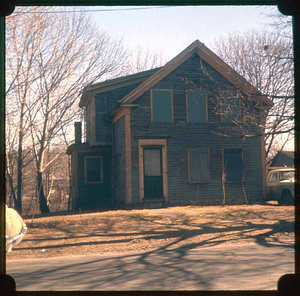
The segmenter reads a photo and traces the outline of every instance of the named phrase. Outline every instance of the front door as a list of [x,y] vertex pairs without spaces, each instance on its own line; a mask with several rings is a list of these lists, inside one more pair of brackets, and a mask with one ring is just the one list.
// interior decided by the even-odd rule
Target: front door
[[162,170],[163,172],[162,165],[162,147],[156,148],[143,148],[144,180],[144,198],[161,198],[164,196],[163,191],[163,175]]

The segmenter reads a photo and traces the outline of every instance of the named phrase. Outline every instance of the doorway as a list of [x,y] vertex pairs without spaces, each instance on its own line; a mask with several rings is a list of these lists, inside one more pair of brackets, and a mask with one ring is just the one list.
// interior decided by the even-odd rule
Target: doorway
[[164,139],[157,140],[149,139],[139,140],[139,168],[140,198],[140,202],[143,202],[143,199],[162,199],[166,201],[168,196],[167,183],[167,165],[166,140]]
[[163,189],[162,166],[162,148],[160,147],[158,148],[144,148],[143,151],[144,177],[144,198],[163,198]]

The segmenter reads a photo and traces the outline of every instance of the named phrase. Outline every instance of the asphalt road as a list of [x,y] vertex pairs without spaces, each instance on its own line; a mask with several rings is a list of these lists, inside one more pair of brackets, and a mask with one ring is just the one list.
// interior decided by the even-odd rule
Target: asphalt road
[[140,253],[126,253],[88,256],[60,257],[46,259],[27,259],[7,262],[7,273],[15,279],[17,286],[17,290],[56,290],[60,291],[69,290],[277,290],[277,282],[281,275],[294,272],[294,246],[289,244],[259,245],[255,244],[239,245],[231,245],[225,244],[216,246],[196,248],[191,250],[183,250],[155,251]]

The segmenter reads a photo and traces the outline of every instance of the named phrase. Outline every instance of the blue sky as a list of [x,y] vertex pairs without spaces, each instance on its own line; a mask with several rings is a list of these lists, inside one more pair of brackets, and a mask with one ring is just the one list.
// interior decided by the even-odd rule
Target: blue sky
[[176,7],[157,8],[138,10],[124,10],[132,7],[91,7],[86,9],[111,9],[114,11],[91,12],[92,17],[98,26],[100,30],[104,30],[114,37],[123,38],[126,45],[135,48],[139,45],[143,48],[151,50],[162,51],[167,58],[171,59],[194,41],[198,39],[209,47],[213,42],[215,38],[228,35],[231,32],[243,32],[255,28],[259,29],[266,28],[266,24],[271,22],[270,18],[265,16],[277,10],[275,6],[270,6],[259,7],[253,6],[219,6],[215,7],[207,6],[174,6]]

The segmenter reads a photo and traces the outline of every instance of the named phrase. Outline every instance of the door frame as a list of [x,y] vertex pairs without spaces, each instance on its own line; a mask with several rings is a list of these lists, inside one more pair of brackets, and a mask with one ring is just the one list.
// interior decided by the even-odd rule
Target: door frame
[[139,152],[139,187],[140,203],[143,203],[144,197],[144,160],[143,162],[144,157],[143,152],[144,148],[155,148],[155,146],[159,146],[161,147],[162,155],[162,167],[163,189],[163,198],[164,196],[166,202],[168,202],[168,190],[167,169],[167,139],[140,139],[138,140]]

